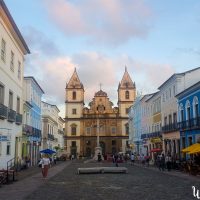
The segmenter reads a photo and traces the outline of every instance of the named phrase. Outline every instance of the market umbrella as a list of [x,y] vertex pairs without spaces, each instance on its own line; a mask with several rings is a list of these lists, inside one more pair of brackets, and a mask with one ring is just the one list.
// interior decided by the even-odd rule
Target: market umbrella
[[192,145],[183,149],[182,150],[183,153],[187,153],[192,151],[196,148],[200,147],[200,143],[196,143]]
[[189,154],[191,154],[200,153],[200,143],[199,146],[198,146],[189,152]]
[[51,154],[57,153],[56,152],[56,151],[49,149],[43,149],[45,150],[41,150],[40,153]]

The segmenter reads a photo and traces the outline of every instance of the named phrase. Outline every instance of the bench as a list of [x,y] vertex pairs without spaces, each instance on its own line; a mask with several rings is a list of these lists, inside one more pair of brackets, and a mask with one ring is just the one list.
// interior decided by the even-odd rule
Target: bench
[[128,169],[125,167],[93,167],[91,168],[78,168],[77,171],[78,174],[86,174],[101,173],[128,173]]

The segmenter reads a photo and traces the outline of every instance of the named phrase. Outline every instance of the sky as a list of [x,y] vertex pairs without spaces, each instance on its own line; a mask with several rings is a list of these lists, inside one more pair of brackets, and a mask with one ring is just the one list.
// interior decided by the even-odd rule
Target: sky
[[174,73],[180,73],[194,68],[199,67],[200,55],[200,0],[171,0],[167,1],[163,0],[27,0],[4,0],[10,12],[30,49],[31,54],[26,56],[25,67],[25,76],[34,76],[44,91],[43,99],[49,103],[57,105],[60,110],[60,115],[64,118],[65,106],[65,87],[71,76],[75,68],[84,87],[85,91],[85,102],[87,106],[94,96],[94,93],[98,91],[100,83],[102,84],[102,90],[106,92],[110,100],[116,105],[117,103],[117,91],[118,85],[122,78],[126,66],[139,94],[145,94],[153,92]]

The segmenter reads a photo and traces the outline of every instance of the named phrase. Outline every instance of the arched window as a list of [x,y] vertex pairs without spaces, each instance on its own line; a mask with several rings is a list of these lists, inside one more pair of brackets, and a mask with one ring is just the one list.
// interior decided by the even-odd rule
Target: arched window
[[199,114],[199,104],[197,96],[195,96],[193,100],[193,116],[194,118],[198,118]]
[[187,100],[186,105],[185,109],[186,107],[186,120],[190,120],[191,118],[191,108],[189,100]]
[[73,100],[76,100],[76,93],[77,92],[73,91]]
[[125,94],[125,98],[128,99],[129,99],[129,91],[126,91]]
[[76,124],[72,124],[71,127],[71,135],[75,136],[77,132],[77,125]]
[[180,104],[179,107],[179,122],[183,122],[184,120],[184,113],[183,104]]

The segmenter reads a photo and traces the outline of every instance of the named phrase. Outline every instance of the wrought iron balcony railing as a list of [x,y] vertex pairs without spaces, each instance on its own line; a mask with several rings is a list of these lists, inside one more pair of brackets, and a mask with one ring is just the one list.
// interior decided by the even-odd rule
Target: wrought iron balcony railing
[[5,105],[1,104],[0,105],[0,118],[2,119],[6,119],[8,116],[8,109]]
[[159,131],[150,133],[143,134],[141,135],[141,139],[147,139],[152,138],[161,137],[161,132]]
[[16,115],[16,124],[20,125],[21,123],[22,125],[22,115],[18,113]]
[[8,112],[8,121],[11,122],[15,122],[16,116],[16,111],[15,111],[11,109],[9,109]]
[[53,140],[55,139],[53,134],[48,134],[48,139]]
[[199,129],[200,127],[200,117],[195,117],[197,118],[193,118],[189,120],[183,121],[178,123],[178,126],[179,130],[186,130]]
[[179,130],[178,125],[178,123],[171,123],[173,124],[169,124],[162,127],[162,131],[165,132],[171,132]]

